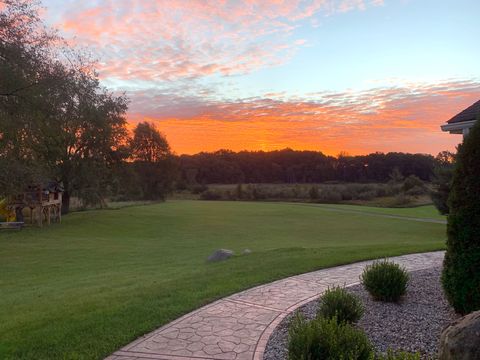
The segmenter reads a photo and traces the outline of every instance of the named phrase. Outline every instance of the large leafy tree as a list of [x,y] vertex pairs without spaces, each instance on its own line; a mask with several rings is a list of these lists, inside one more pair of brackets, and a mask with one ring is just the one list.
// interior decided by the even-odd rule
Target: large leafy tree
[[36,106],[42,93],[40,88],[46,86],[54,80],[51,74],[51,65],[48,61],[48,47],[58,39],[43,26],[37,15],[36,7],[29,1],[2,1],[0,3],[0,58],[0,167],[2,171],[0,177],[0,194],[9,194],[17,192],[24,188],[27,183],[40,180],[46,174],[43,168],[39,163],[37,157],[31,145],[35,143],[38,136],[34,134],[35,122],[35,117],[38,110]]
[[449,200],[449,211],[447,231],[448,237],[442,280],[447,297],[457,312],[464,314],[480,309],[480,180],[480,119],[459,147]]
[[[63,182],[66,192],[65,206],[68,206],[69,195],[74,194],[80,197],[86,203],[97,203],[102,201],[111,177],[111,168],[129,154],[124,151],[127,144],[127,135],[125,114],[127,109],[127,101],[125,97],[116,97],[101,88],[94,73],[85,73],[85,69],[78,72],[78,76],[71,79],[70,89],[64,89],[71,92],[63,99],[61,95],[57,100],[57,110],[51,120],[55,129],[53,136],[46,138],[53,140],[52,144],[43,143],[44,147],[40,151],[44,161],[55,175]],[[50,127],[43,127],[43,131],[48,133]],[[49,123],[45,120],[43,124]]]
[[147,122],[138,123],[133,132],[133,137],[130,143],[132,156],[134,160],[152,163],[154,163],[165,158],[171,154],[171,150],[166,138],[155,126],[153,123]]
[[130,145],[131,156],[134,161],[134,168],[139,178],[144,199],[164,199],[167,193],[171,191],[173,183],[177,175],[177,169],[176,162],[166,138],[152,123],[146,122],[141,122],[135,127]]
[[[94,63],[81,53],[67,46],[63,40],[45,26],[38,16],[38,3],[25,0],[0,0],[0,76],[2,80],[0,84],[0,164],[4,164],[14,171],[9,178],[0,176],[0,193],[7,194],[17,191],[28,183],[44,178],[54,179],[62,182],[65,188],[64,201],[64,212],[68,212],[70,195],[75,195],[90,203],[102,200],[111,172],[112,164],[126,157],[123,149],[127,142],[126,120],[127,100],[124,96],[116,96],[100,86]],[[10,186],[11,182],[17,184],[16,188]]]

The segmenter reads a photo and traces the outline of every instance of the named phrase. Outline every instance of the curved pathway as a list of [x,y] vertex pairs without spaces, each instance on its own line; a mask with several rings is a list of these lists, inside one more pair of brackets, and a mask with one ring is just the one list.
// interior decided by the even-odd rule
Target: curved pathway
[[[166,360],[262,360],[265,347],[272,332],[285,316],[299,307],[321,295],[331,285],[349,286],[359,282],[359,277],[365,266],[372,261],[365,261],[352,264],[324,269],[291,277],[249,289],[222,299],[190,313],[138,339],[107,358],[109,360],[157,359]],[[444,252],[432,252],[394,257],[390,259],[402,265],[410,272],[440,265],[443,259]]]

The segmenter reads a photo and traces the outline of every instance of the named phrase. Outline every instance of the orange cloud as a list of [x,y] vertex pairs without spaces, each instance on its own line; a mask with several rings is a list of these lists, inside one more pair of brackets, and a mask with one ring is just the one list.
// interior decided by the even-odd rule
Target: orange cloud
[[462,138],[441,132],[439,126],[480,97],[480,83],[473,81],[449,81],[436,84],[412,84],[400,87],[371,89],[367,91],[338,93],[322,93],[317,98],[295,99],[257,98],[226,102],[196,98],[183,98],[166,94],[154,94],[155,90],[130,93],[132,99],[130,119],[133,123],[142,120],[154,121],[167,136],[176,153],[193,153],[201,151],[212,151],[224,148],[235,150],[269,150],[285,148],[320,150],[334,155],[343,150],[353,154],[359,154],[377,151],[394,151],[434,153],[447,149],[453,150]]

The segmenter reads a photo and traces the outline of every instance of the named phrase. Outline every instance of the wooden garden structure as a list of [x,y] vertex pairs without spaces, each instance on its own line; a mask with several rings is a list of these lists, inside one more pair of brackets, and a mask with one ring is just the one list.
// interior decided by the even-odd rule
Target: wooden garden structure
[[62,197],[63,189],[60,184],[53,182],[49,182],[49,183],[30,186],[22,193],[8,198],[7,206],[15,215],[15,223],[22,224],[24,223],[24,213],[27,212],[31,224],[37,224],[38,226],[49,225],[54,222],[61,222]]

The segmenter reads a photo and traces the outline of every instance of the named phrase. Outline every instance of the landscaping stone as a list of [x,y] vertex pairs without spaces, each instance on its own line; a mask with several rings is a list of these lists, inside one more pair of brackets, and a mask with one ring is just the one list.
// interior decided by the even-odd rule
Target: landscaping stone
[[234,253],[232,250],[224,249],[219,249],[215,251],[207,258],[208,263],[209,262],[215,262],[222,261],[226,260],[234,255]]
[[442,332],[439,353],[439,360],[480,360],[480,311],[476,311],[459,319],[449,326]]

